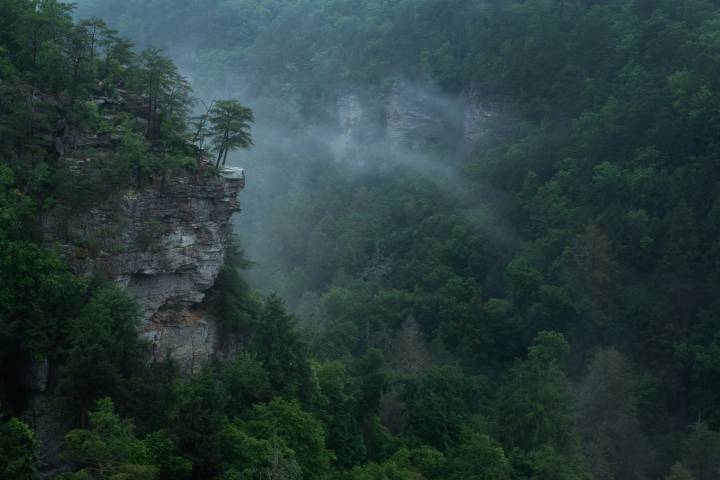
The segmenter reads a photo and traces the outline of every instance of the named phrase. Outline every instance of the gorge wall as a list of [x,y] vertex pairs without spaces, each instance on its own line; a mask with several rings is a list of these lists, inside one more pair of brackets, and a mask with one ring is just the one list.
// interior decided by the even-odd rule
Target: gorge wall
[[367,146],[369,140],[375,141],[379,138],[392,148],[401,148],[418,153],[437,142],[449,142],[456,145],[461,144],[471,147],[480,143],[488,136],[491,130],[507,114],[500,104],[488,101],[474,88],[469,88],[456,96],[449,95],[432,86],[419,86],[406,81],[397,80],[383,95],[373,95],[357,91],[340,92],[337,102],[337,119],[338,133],[333,143],[334,152],[338,157],[354,159],[356,152]]
[[[81,206],[60,203],[43,216],[42,227],[45,241],[56,246],[74,271],[82,276],[103,275],[125,288],[137,302],[142,317],[141,333],[151,344],[153,357],[161,359],[171,356],[185,375],[197,372],[218,350],[220,343],[218,321],[202,305],[205,294],[213,285],[224,263],[232,232],[231,217],[240,210],[238,196],[245,184],[244,172],[240,169],[225,169],[218,174],[209,164],[201,162],[197,169],[179,168],[166,175],[164,179],[155,178],[139,188],[110,193],[99,201]],[[40,444],[41,473],[45,479],[67,470],[68,466],[61,456],[64,435],[72,428],[54,402],[52,393],[47,393],[51,368],[47,359],[28,359],[19,372],[20,382],[26,393],[27,403],[22,417],[35,431]],[[78,162],[77,158],[66,158],[62,161]]]
[[196,171],[184,169],[176,171],[161,182],[156,180],[140,189],[128,190],[94,205],[83,207],[58,206],[45,217],[43,227],[47,241],[58,245],[76,273],[87,276],[102,273],[126,289],[138,303],[142,314],[142,335],[152,343],[153,354],[160,359],[170,354],[186,374],[195,371],[215,352],[218,341],[216,321],[201,306],[206,292],[212,287],[223,264],[231,233],[231,216],[240,209],[238,195],[244,184],[244,173],[238,169],[225,169],[218,176],[206,165]]

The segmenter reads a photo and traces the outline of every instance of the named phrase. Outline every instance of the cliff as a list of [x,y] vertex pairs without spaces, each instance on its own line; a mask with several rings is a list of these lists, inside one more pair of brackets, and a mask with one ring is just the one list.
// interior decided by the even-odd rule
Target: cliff
[[339,93],[337,103],[337,135],[333,142],[334,152],[340,158],[354,158],[355,151],[381,138],[392,148],[402,148],[410,151],[419,152],[434,144],[445,142],[456,146],[463,145],[472,149],[486,140],[490,132],[508,119],[508,114],[500,103],[487,101],[475,87],[469,87],[458,95],[450,95],[431,85],[417,85],[404,81],[395,81],[388,91],[378,97],[351,90]]
[[59,245],[64,255],[76,273],[88,276],[101,272],[125,288],[136,300],[142,311],[142,334],[152,342],[154,354],[158,357],[173,356],[185,372],[192,372],[213,354],[218,340],[214,320],[199,307],[222,267],[231,232],[231,217],[239,208],[238,194],[244,185],[244,175],[240,169],[227,169],[217,176],[208,165],[202,165],[198,171],[179,169],[162,181],[156,180],[140,189],[127,190],[91,206],[58,206],[46,215],[43,225],[46,241]]

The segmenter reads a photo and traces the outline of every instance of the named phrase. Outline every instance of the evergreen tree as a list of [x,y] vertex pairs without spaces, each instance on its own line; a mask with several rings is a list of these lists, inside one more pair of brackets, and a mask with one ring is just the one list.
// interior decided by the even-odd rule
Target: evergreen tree
[[[138,335],[139,315],[138,308],[126,292],[114,286],[107,286],[97,291],[70,326],[69,340],[64,355],[64,364],[60,370],[59,389],[65,400],[67,409],[71,414],[84,418],[84,414],[98,399],[108,395],[117,396],[122,392],[130,378],[138,372],[143,361],[144,346]],[[106,411],[108,406],[104,405]]]
[[68,480],[82,479],[105,480],[124,478],[131,478],[139,480],[152,480],[157,478],[157,469],[151,462],[151,456],[147,444],[135,436],[133,423],[120,418],[115,412],[114,405],[110,398],[99,400],[96,407],[89,415],[88,428],[75,430],[67,434],[65,440],[65,458],[81,465],[81,469],[73,474],[62,476]]
[[247,148],[253,145],[250,131],[251,125],[254,121],[254,115],[252,111],[235,100],[218,100],[209,111],[210,132],[214,149],[217,153],[216,167],[224,166],[229,152],[239,148]]
[[39,446],[34,433],[30,428],[18,419],[14,418],[6,422],[0,422],[0,478],[18,480],[35,480],[39,478],[38,471],[38,456]]
[[506,379],[497,392],[495,400],[495,429],[505,449],[512,452],[513,462],[521,471],[526,470],[537,478],[552,478],[553,472],[558,466],[563,465],[562,469],[556,471],[557,478],[588,478],[580,453],[579,443],[574,430],[574,420],[571,408],[571,394],[568,381],[562,367],[569,350],[568,346],[563,336],[555,332],[541,332],[529,350],[527,359],[516,363],[508,373]]
[[509,480],[513,478],[511,465],[502,448],[498,443],[486,435],[476,434],[467,434],[458,446],[450,451],[448,459],[448,468],[451,480]]
[[652,463],[652,453],[649,448],[647,439],[640,429],[637,407],[639,400],[640,382],[625,356],[613,349],[599,351],[590,365],[588,373],[576,389],[576,408],[577,428],[580,433],[584,454],[596,480],[618,478],[618,476],[640,479],[646,478],[646,471]]
[[665,478],[665,480],[695,480],[695,478],[691,471],[686,468],[679,462],[674,464],[669,474]]

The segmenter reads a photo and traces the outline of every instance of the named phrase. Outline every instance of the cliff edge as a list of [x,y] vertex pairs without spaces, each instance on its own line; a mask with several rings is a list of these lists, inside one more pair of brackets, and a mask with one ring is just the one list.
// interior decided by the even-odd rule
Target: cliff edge
[[88,276],[102,273],[125,288],[137,301],[142,313],[142,335],[152,342],[154,356],[160,358],[172,356],[186,373],[192,373],[215,352],[218,341],[215,322],[210,315],[200,309],[206,291],[212,287],[223,264],[231,233],[231,216],[240,210],[238,195],[244,186],[244,172],[239,169],[226,169],[216,173],[209,165],[202,163],[198,169],[179,169],[161,181],[157,180],[138,189],[128,189],[94,204],[80,207],[59,205],[48,213],[43,220],[44,239],[59,246],[75,273]]

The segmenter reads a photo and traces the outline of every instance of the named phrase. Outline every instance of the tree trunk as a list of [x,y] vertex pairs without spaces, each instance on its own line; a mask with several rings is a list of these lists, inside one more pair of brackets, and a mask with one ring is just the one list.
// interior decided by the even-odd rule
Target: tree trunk
[[[223,135],[223,140],[220,147],[219,152],[219,153],[216,164],[216,168],[220,168],[220,163],[223,157],[226,156],[228,148],[229,135],[229,131],[226,130]],[[223,160],[223,164],[224,166],[224,162]]]
[[224,151],[224,147],[222,145],[219,150],[219,151],[216,163],[216,168],[219,168],[220,164]]
[[81,60],[79,56],[74,63],[73,74],[72,86],[71,93],[71,105],[74,105],[77,95],[77,88],[79,80],[79,76],[80,64]]
[[91,64],[94,63],[95,51],[95,44],[97,31],[97,27],[93,25],[92,34],[91,32],[90,53],[90,60]]
[[153,113],[154,109],[153,107],[155,87],[155,76],[154,72],[151,72],[148,84],[148,109],[147,113],[148,117],[148,123],[146,129],[146,136],[150,137],[150,133],[152,128],[153,118]]

